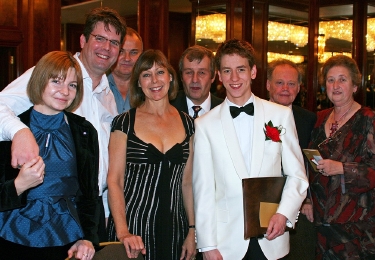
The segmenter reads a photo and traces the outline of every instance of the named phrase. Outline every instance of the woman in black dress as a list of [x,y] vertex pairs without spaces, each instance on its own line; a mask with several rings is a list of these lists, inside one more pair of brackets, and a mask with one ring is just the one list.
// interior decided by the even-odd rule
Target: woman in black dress
[[132,109],[116,117],[113,121],[109,149],[110,160],[108,178],[108,191],[111,214],[109,221],[109,230],[110,240],[118,240],[123,243],[129,257],[134,258],[140,253],[145,254],[145,259],[189,259],[195,256],[195,238],[193,204],[191,180],[192,168],[192,138],[194,131],[193,119],[183,112],[179,111],[170,104],[169,100],[174,98],[178,90],[177,78],[175,72],[163,54],[157,50],[147,50],[138,59],[133,70],[130,91]]

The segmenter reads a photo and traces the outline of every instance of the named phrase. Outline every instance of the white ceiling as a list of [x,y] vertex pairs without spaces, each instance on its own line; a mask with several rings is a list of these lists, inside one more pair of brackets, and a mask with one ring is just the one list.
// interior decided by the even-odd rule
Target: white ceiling
[[[89,12],[92,9],[97,7],[104,6],[112,8],[116,10],[123,16],[136,15],[137,11],[138,0],[92,0],[83,3],[67,6],[62,7],[61,18],[62,23],[78,23],[83,24],[85,19],[85,14]],[[188,0],[169,0],[169,10],[172,12],[188,13],[191,12],[191,2]]]

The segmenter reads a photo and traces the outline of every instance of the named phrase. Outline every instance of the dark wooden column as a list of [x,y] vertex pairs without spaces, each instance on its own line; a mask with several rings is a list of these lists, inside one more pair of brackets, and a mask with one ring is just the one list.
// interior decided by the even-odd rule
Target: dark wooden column
[[169,15],[169,0],[138,0],[138,29],[141,36],[143,40],[144,48],[146,50],[151,48],[161,50],[167,57],[168,53],[168,49],[169,27],[168,23]]
[[257,76],[252,85],[252,92],[257,96],[261,98],[268,99],[267,97],[268,95],[266,87],[266,74],[267,62],[268,40],[268,2],[265,0],[253,0],[252,38],[249,42],[253,45],[256,54],[257,68]]
[[362,80],[361,84],[362,86],[361,90],[355,96],[356,101],[361,104],[365,105],[366,78],[367,72],[367,59],[366,40],[365,36],[367,32],[367,1],[355,1],[353,4],[353,45],[352,43],[353,49],[352,51],[353,55],[353,59],[355,59],[360,70],[362,74]]
[[310,0],[309,13],[308,42],[309,44],[307,62],[308,62],[307,69],[307,73],[306,78],[307,86],[306,108],[311,111],[316,111],[316,93],[318,89],[319,85],[318,78],[318,51],[319,13],[320,0]]

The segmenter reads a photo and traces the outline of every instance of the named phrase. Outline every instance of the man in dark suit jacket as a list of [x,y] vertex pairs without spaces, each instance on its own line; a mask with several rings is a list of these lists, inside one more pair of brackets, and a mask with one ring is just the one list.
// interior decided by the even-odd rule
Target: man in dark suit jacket
[[[302,73],[296,64],[291,61],[284,59],[281,59],[270,62],[268,65],[267,72],[267,90],[269,91],[270,101],[289,107],[292,109],[300,145],[301,149],[307,148],[310,141],[311,132],[316,121],[316,114],[300,107],[292,104],[300,90],[300,85],[302,82]],[[290,232],[290,253],[283,259],[293,260],[303,259],[310,260],[315,259],[315,246],[316,236],[313,224],[309,222],[303,214],[300,214],[296,229]]]
[[212,51],[202,46],[196,45],[185,50],[182,55],[179,62],[179,68],[184,90],[179,92],[176,98],[170,102],[179,110],[183,111],[195,118],[204,114],[216,106],[222,103],[223,99],[217,97],[211,94],[210,91],[211,85],[215,79],[216,73],[214,59],[214,55]]

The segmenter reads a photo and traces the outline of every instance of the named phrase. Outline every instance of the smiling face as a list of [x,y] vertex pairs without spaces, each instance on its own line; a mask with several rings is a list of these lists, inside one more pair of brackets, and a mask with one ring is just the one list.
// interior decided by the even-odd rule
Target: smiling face
[[339,107],[347,104],[353,101],[353,95],[357,90],[357,86],[354,85],[349,71],[346,67],[342,66],[335,66],[328,70],[326,77],[326,88],[327,88],[326,92],[328,97],[334,105]]
[[[87,71],[91,78],[92,77],[99,78],[115,63],[118,57],[120,49],[121,43],[119,47],[111,43],[111,41],[115,41],[120,42],[120,35],[116,33],[115,28],[111,25],[109,25],[109,30],[105,30],[104,23],[102,22],[98,22],[91,33],[89,37],[87,43],[85,36],[81,34],[80,40],[80,44],[82,49],[79,57]],[[94,35],[104,37],[109,40],[98,41]]]
[[187,97],[196,105],[201,105],[208,97],[212,82],[214,81],[214,78],[211,78],[210,59],[205,55],[200,62],[197,60],[189,61],[186,55],[183,60],[182,79],[184,90]]
[[48,82],[42,95],[42,104],[35,104],[34,107],[35,110],[46,115],[53,115],[58,113],[70,106],[76,96],[77,81],[77,77],[76,72],[74,68],[69,68],[65,80],[61,77],[55,78],[49,78]]
[[242,57],[236,54],[231,55],[227,54],[222,56],[220,63],[220,69],[218,72],[219,78],[223,84],[226,89],[228,101],[229,100],[237,105],[242,106],[246,103],[251,96],[251,85],[252,79],[255,79],[256,75],[256,68],[255,64],[252,68],[250,68],[248,59]]
[[157,101],[167,97],[168,100],[168,93],[170,82],[172,79],[171,75],[168,72],[167,68],[161,66],[156,64],[155,64],[149,69],[141,72],[139,78],[139,87],[141,87],[146,99]]
[[298,80],[298,71],[294,68],[289,65],[285,64],[283,65],[276,66],[273,72],[270,80],[267,80],[267,90],[269,91],[270,99],[273,102],[286,106],[290,106],[293,102],[297,95],[300,89],[300,86]]
[[135,63],[142,52],[142,43],[138,37],[134,34],[130,35],[126,35],[125,37],[125,41],[120,52],[119,56],[117,61],[113,67],[112,73],[116,75],[118,77],[123,78],[130,79],[132,71],[133,68]]

